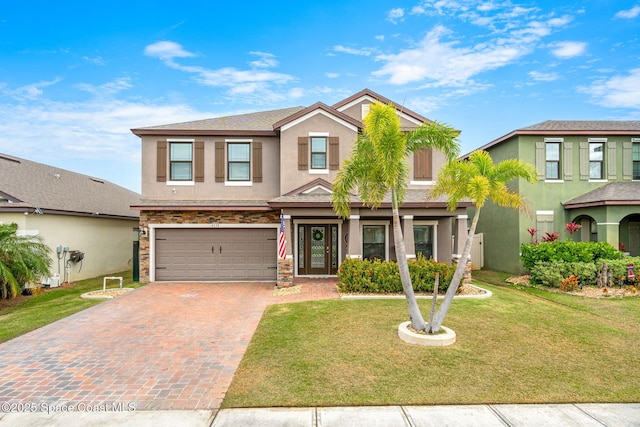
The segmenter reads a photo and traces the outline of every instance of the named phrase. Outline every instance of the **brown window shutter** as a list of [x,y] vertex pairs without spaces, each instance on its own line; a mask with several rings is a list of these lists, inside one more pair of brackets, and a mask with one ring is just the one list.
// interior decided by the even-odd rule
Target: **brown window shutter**
[[194,178],[195,182],[204,182],[204,141],[195,141],[194,160]]
[[329,170],[338,170],[340,165],[339,152],[339,137],[329,137]]
[[225,143],[222,141],[215,141],[215,182],[225,182]]
[[167,178],[167,141],[157,141],[157,182],[166,182]]
[[414,153],[414,179],[417,180],[432,181],[432,149],[423,149]]
[[252,177],[253,182],[262,182],[262,142],[252,142],[253,170],[253,179]]
[[309,166],[309,147],[308,149],[309,141],[309,137],[298,137],[298,170],[307,170]]

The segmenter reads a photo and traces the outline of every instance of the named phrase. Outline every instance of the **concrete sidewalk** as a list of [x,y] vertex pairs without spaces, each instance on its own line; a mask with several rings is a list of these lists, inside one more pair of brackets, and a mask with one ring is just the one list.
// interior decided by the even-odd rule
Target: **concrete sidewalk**
[[549,426],[604,427],[631,427],[640,426],[640,403],[632,404],[570,404],[429,406],[345,407],[291,408],[273,408],[176,411],[94,412],[59,412],[48,414],[44,412],[0,413],[0,426],[58,427],[79,426],[95,427],[102,426],[139,426],[170,427],[179,426],[226,427],[253,426],[276,427],[280,426],[321,427],[375,426],[388,427],[464,426],[483,427],[504,426],[527,427]]

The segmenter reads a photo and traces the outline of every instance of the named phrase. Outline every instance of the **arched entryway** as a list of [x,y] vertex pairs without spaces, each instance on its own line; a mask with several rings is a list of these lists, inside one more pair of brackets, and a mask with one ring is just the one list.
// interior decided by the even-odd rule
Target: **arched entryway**
[[580,215],[571,221],[581,226],[581,229],[577,232],[573,234],[573,240],[578,241],[598,241],[598,237],[597,224],[596,220],[592,217],[588,215]]
[[633,256],[637,256],[640,255],[640,214],[634,213],[625,217],[620,221],[619,232],[619,236],[620,242],[619,249],[624,252],[628,253]]

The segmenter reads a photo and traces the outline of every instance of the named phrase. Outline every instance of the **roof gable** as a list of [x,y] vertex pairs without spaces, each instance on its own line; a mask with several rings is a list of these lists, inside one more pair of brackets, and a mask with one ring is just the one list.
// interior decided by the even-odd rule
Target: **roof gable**
[[338,122],[356,132],[362,128],[362,123],[343,113],[323,103],[318,102],[300,111],[273,124],[273,129],[279,129],[282,131],[286,130],[318,114],[322,114],[329,118]]
[[333,105],[333,108],[339,111],[343,111],[366,100],[372,103],[378,101],[384,104],[392,104],[396,106],[399,115],[409,121],[417,125],[424,123],[431,123],[432,121],[425,117],[403,106],[400,106],[396,103],[368,89],[365,89]]

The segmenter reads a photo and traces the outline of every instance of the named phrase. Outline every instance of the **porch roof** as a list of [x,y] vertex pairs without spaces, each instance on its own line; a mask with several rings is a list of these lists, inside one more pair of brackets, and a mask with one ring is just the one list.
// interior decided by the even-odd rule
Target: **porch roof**
[[[269,201],[269,206],[274,208],[287,207],[331,207],[331,193],[324,193],[314,192],[312,193],[301,193],[297,194],[280,196]],[[430,190],[426,189],[408,189],[406,193],[404,202],[401,206],[405,208],[411,207],[418,208],[442,208],[446,207],[448,202],[446,196],[442,196],[435,199],[430,199]],[[363,201],[356,195],[351,195],[351,206],[356,207],[360,207],[364,206]],[[391,198],[387,193],[380,207],[385,208],[391,207]],[[458,204],[458,207],[469,207],[473,205],[470,201],[463,201]]]
[[589,207],[611,205],[640,205],[640,182],[613,182],[603,186],[563,203],[564,209],[575,209]]

